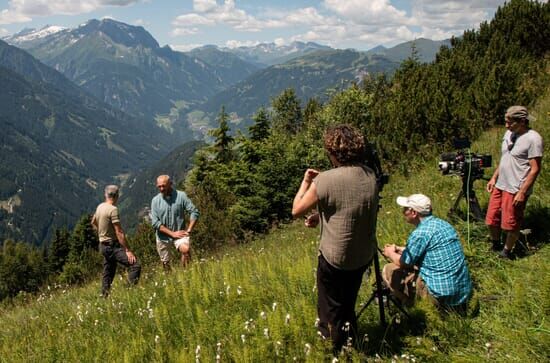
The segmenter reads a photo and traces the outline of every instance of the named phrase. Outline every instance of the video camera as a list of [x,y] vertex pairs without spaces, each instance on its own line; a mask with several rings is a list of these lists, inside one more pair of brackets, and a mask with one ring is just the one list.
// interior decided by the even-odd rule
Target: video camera
[[470,146],[470,141],[466,138],[462,139],[455,139],[453,145],[459,151],[453,152],[448,152],[441,154],[440,161],[438,166],[443,175],[457,175],[461,177],[469,176],[472,180],[484,178],[484,168],[491,167],[492,163],[492,156],[489,154],[479,154],[473,153],[467,150]]
[[383,172],[379,156],[375,146],[373,143],[367,143],[365,149],[365,164],[374,171],[376,178],[379,193],[383,190],[383,186],[389,182],[389,175]]

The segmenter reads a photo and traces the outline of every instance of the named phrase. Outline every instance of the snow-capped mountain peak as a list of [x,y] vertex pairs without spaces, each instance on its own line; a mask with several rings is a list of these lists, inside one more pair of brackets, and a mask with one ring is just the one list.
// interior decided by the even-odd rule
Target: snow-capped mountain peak
[[12,36],[7,38],[8,42],[14,43],[18,43],[32,41],[44,38],[51,35],[67,29],[67,28],[60,26],[47,25],[39,30],[31,29],[26,29],[23,31]]

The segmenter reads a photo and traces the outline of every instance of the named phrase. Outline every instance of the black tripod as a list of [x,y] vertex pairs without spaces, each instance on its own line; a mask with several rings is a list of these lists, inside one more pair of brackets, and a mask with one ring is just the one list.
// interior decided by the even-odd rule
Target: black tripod
[[[409,317],[408,313],[405,311],[399,302],[395,300],[395,299],[391,293],[389,287],[383,285],[379,262],[378,253],[373,259],[375,279],[375,287],[369,299],[361,308],[357,314],[357,318],[361,315],[366,308],[376,299],[379,307],[380,323],[384,328],[387,324],[385,314],[385,308],[384,303],[389,309],[390,302],[394,304],[405,316]],[[377,251],[381,253],[380,249]]]
[[[478,221],[482,221],[484,220],[481,209],[473,188],[473,184],[478,178],[472,177],[468,180],[468,178],[465,174],[461,176],[462,182],[462,187],[458,195],[448,213],[448,216],[456,215],[456,212],[460,201],[463,197],[466,199],[473,217]],[[478,179],[486,179],[484,178],[480,178]]]

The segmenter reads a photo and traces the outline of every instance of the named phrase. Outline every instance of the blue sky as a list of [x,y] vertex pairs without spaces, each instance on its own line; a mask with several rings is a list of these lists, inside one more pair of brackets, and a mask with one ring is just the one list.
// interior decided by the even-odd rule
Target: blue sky
[[27,28],[40,28],[48,24],[73,28],[93,18],[100,19],[107,17],[133,25],[141,25],[152,34],[162,46],[167,44],[178,50],[188,50],[199,45],[212,44],[224,46],[254,45],[264,41],[287,44],[295,40],[316,42],[338,48],[355,48],[359,50],[366,50],[379,45],[389,46],[422,37],[439,40],[462,34],[465,29],[477,28],[480,22],[491,19],[497,7],[504,4],[504,0],[410,0],[326,0],[322,1],[302,0],[269,1],[207,0],[170,1],[166,0],[91,0],[87,1],[57,0],[0,0],[0,36],[6,36]]

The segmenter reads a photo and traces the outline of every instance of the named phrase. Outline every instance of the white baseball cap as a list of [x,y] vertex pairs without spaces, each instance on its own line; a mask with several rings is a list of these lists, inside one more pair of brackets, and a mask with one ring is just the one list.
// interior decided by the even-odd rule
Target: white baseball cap
[[396,200],[397,204],[401,206],[410,208],[423,215],[430,214],[432,209],[431,200],[426,196],[422,194],[414,194],[407,197],[399,196]]

